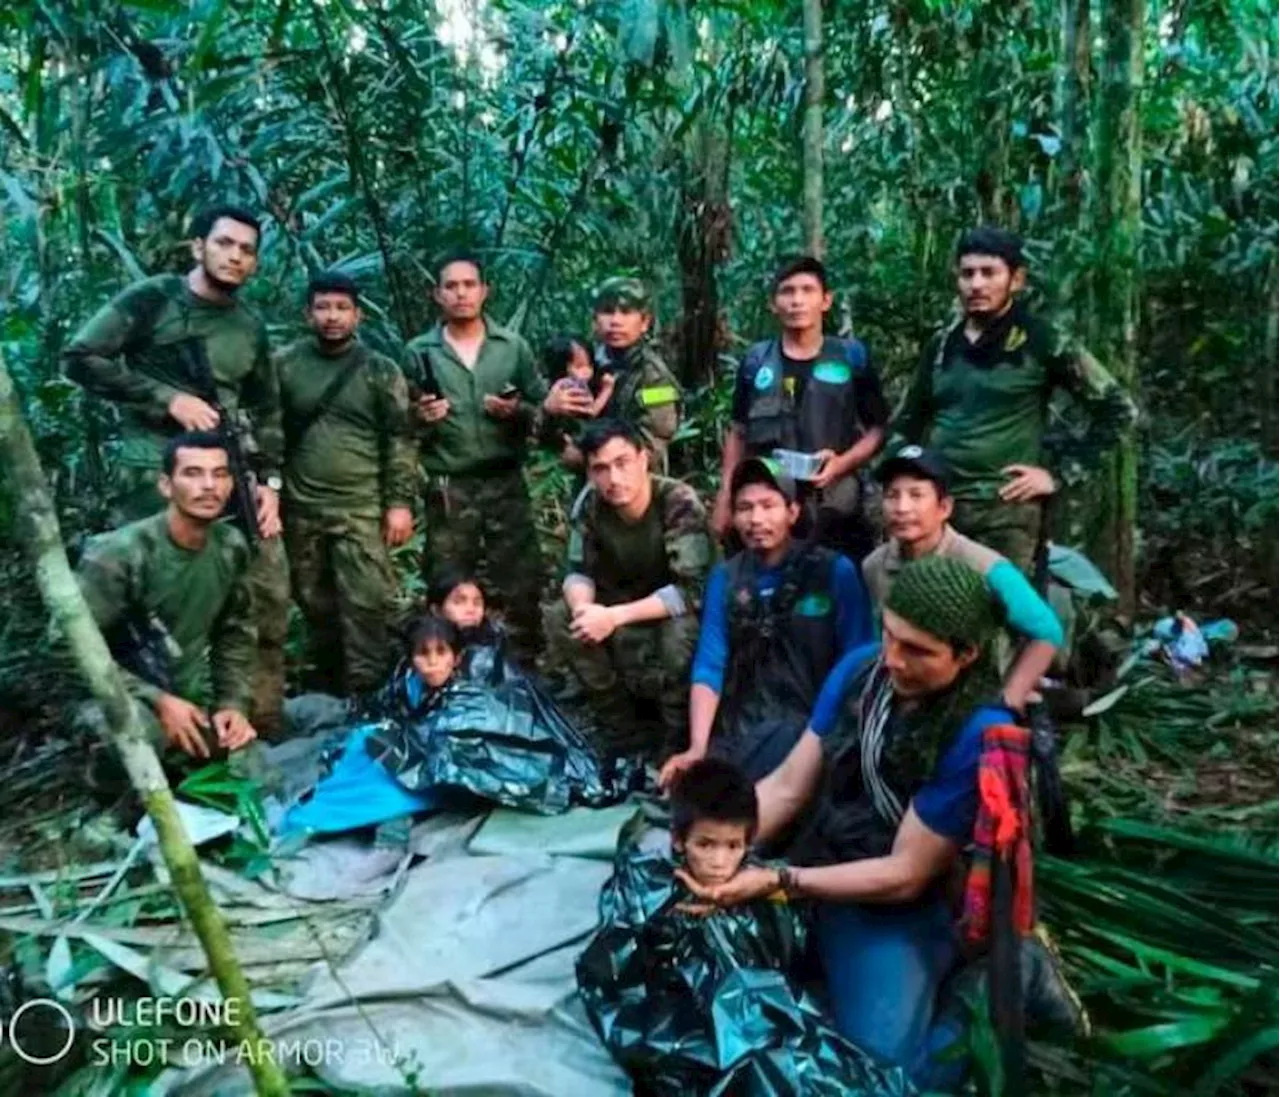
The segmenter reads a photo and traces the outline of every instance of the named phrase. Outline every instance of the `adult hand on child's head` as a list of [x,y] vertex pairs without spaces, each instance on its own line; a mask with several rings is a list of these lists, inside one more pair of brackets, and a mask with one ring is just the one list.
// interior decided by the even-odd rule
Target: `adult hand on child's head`
[[658,785],[660,789],[667,790],[673,781],[686,769],[704,757],[705,751],[690,748],[671,757],[663,764],[659,772]]

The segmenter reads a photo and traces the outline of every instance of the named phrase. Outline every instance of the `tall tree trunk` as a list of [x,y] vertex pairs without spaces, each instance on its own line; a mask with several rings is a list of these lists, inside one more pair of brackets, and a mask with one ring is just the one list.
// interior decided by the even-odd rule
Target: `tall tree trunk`
[[[1101,106],[1097,136],[1099,224],[1106,227],[1106,240],[1094,278],[1107,360],[1118,381],[1131,392],[1136,387],[1138,359],[1139,252],[1142,227],[1142,146],[1141,113],[1146,0],[1104,0],[1102,11],[1104,46]],[[1104,464],[1093,548],[1095,558],[1111,577],[1121,596],[1122,609],[1131,613],[1134,606],[1134,538],[1137,504],[1137,446],[1131,436],[1125,438]]]
[[823,228],[823,103],[825,99],[821,0],[803,0],[804,55],[805,61],[805,104],[803,125],[803,227],[805,252],[821,259],[825,251]]
[[205,884],[194,849],[187,834],[159,760],[144,731],[116,665],[80,591],[63,548],[60,531],[47,486],[28,428],[23,420],[10,374],[0,357],[0,458],[22,527],[22,539],[50,616],[67,640],[84,679],[107,716],[112,741],[133,786],[156,827],[160,849],[181,904],[201,944],[224,1001],[237,1003],[236,1024],[229,1027],[239,1047],[244,1048],[257,1093],[271,1096],[289,1094],[288,1084],[259,1028],[248,985],[221,914]]
[[1077,227],[1082,207],[1084,166],[1087,162],[1086,152],[1088,107],[1091,88],[1091,0],[1060,0],[1061,46],[1059,61],[1058,100],[1058,115],[1062,146],[1058,160],[1061,191],[1066,211],[1065,219],[1071,230]]

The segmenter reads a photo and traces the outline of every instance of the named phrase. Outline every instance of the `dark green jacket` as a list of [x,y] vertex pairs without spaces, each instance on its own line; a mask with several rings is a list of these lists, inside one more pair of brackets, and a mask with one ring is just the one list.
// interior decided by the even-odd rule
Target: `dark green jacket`
[[268,351],[266,330],[259,318],[240,302],[220,306],[192,293],[183,276],[169,274],[150,278],[130,286],[107,303],[78,331],[62,355],[67,376],[90,392],[119,406],[122,420],[121,464],[158,469],[166,440],[182,429],[167,413],[167,405],[176,393],[196,393],[195,381],[187,374],[173,344],[192,337],[202,338],[222,405],[249,430],[241,439],[261,476],[278,475],[283,454],[278,383]]
[[[396,362],[355,342],[337,357],[323,353],[315,336],[306,336],[276,354],[284,420],[289,447],[284,470],[284,495],[287,502],[317,512],[334,512],[375,519],[391,507],[411,507],[416,494],[416,458],[409,421],[408,387]],[[343,385],[335,399],[300,437],[294,437],[293,426],[308,417],[335,376],[352,369],[358,372]]]
[[[518,334],[485,319],[486,336],[473,369],[468,369],[445,341],[443,327],[438,326],[409,343],[406,370],[414,393],[421,392],[427,364],[440,392],[451,404],[448,416],[439,422],[419,425],[420,450],[423,467],[431,475],[474,475],[518,469],[523,462],[529,435],[548,388],[527,342]],[[497,395],[510,384],[518,389],[522,399],[521,414],[509,421],[487,415],[482,404],[485,395]]]

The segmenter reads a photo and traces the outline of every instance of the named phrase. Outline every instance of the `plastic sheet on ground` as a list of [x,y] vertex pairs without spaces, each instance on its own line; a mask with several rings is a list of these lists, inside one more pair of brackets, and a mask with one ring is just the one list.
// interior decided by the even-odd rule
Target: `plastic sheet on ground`
[[669,855],[624,845],[600,903],[601,926],[578,962],[578,980],[586,1010],[604,1041],[646,1094],[656,1097],[897,1097],[914,1093],[900,1070],[883,1066],[840,1037],[800,982],[808,936],[799,910],[784,902],[766,900],[704,916],[681,911]]
[[[475,821],[440,815],[422,825],[431,856],[406,870],[397,894],[379,915],[376,931],[358,952],[334,968],[318,964],[297,1008],[265,1015],[262,1025],[288,1067],[301,1061],[329,1087],[391,1095],[429,1092],[434,1097],[624,1097],[632,1092],[630,1082],[597,1038],[578,1001],[573,964],[596,924],[598,894],[611,869],[596,851],[613,840],[626,821],[622,810],[574,812],[560,819],[503,811],[491,838],[518,852],[510,856],[478,855],[460,847],[459,834],[475,829]],[[185,1071],[170,1071],[151,1088],[155,1094],[246,1094],[252,1091],[247,1072],[231,1058]],[[553,856],[528,852],[565,844],[568,820],[586,856]]]

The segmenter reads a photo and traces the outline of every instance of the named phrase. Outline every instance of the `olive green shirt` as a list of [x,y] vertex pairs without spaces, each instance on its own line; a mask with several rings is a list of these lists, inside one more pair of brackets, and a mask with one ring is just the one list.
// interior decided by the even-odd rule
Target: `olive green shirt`
[[[392,507],[410,507],[416,494],[416,456],[409,423],[408,386],[399,366],[389,358],[354,342],[337,355],[326,354],[315,336],[307,336],[283,348],[276,356],[287,445],[284,473],[284,498],[288,504],[319,513],[335,512],[356,517],[377,518]],[[294,428],[308,418],[336,376],[355,370],[329,405],[300,436],[295,437]]]
[[[171,639],[170,666],[175,694],[193,703],[210,706],[214,711],[230,708],[247,713],[257,653],[251,590],[246,578],[251,553],[246,541],[230,523],[212,523],[204,548],[195,551],[179,547],[169,535],[167,510],[90,539],[77,570],[79,585],[98,626],[105,633],[129,614],[137,614],[144,621],[154,617]],[[152,702],[164,691],[124,670],[129,687],[137,698]]]
[[[445,340],[441,325],[410,342],[406,369],[413,392],[421,392],[426,374],[424,363],[429,367],[441,395],[451,403],[449,413],[443,420],[419,426],[420,451],[423,467],[431,475],[476,475],[519,468],[523,461],[529,436],[548,389],[529,345],[520,335],[485,319],[485,336],[473,367],[469,369]],[[498,395],[509,385],[514,385],[521,396],[520,414],[508,421],[488,415],[483,405],[485,395]]]
[[167,413],[168,404],[179,392],[204,396],[177,351],[177,344],[190,338],[202,339],[220,403],[242,428],[241,445],[261,476],[278,475],[283,452],[278,383],[268,351],[266,329],[257,316],[242,303],[217,304],[192,293],[185,277],[169,274],[150,278],[126,288],[98,311],[80,328],[62,355],[67,376],[93,394],[119,406],[122,422],[121,464],[158,469],[166,440],[183,429]]

